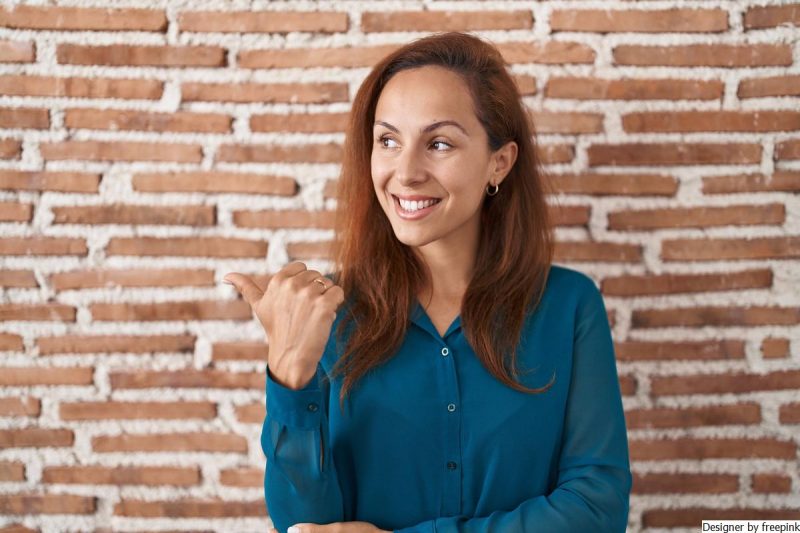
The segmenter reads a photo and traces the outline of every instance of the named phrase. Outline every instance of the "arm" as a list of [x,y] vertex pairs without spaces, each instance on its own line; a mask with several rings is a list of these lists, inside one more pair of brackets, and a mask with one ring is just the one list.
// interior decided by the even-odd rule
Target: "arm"
[[317,373],[303,389],[295,390],[283,386],[273,379],[268,367],[266,384],[267,404],[267,414],[262,428],[261,445],[267,459],[264,484],[267,507],[274,526],[282,533],[290,526],[296,523],[308,522],[325,524],[343,520],[343,500],[331,450],[327,415],[329,383],[321,378],[325,370],[318,364]]
[[610,329],[601,293],[593,284],[582,295],[577,310],[572,377],[567,402],[557,484],[552,493],[525,500],[511,511],[498,511],[484,517],[455,516],[440,518],[394,531],[398,533],[515,533],[548,532],[553,533],[624,532],[626,528],[632,479],[630,472],[626,429]]

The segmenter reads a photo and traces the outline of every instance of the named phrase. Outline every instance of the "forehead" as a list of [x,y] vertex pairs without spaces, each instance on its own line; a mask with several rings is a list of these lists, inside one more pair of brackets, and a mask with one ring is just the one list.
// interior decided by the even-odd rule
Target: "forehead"
[[425,66],[417,68],[400,71],[391,78],[383,88],[376,106],[376,119],[401,122],[427,122],[444,119],[454,119],[465,125],[478,123],[473,111],[473,101],[466,82],[456,73],[444,68],[435,66]]

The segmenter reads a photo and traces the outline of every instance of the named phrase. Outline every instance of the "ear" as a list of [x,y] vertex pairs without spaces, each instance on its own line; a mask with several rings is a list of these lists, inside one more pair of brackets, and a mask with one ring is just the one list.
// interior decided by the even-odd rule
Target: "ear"
[[514,141],[510,141],[492,153],[490,167],[491,171],[490,176],[490,183],[498,185],[502,182],[513,167],[518,155],[518,146]]

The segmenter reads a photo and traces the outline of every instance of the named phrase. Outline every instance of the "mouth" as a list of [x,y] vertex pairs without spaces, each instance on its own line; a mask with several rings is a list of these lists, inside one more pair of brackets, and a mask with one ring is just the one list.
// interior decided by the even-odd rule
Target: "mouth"
[[402,218],[408,220],[415,220],[423,218],[435,210],[441,202],[442,198],[434,198],[421,202],[417,201],[400,203],[400,199],[396,196],[392,195],[393,201],[397,214]]

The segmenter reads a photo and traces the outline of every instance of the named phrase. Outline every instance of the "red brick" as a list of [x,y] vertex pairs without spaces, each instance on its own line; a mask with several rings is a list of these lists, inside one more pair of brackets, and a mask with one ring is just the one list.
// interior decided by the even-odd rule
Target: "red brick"
[[195,432],[185,433],[140,434],[106,435],[96,436],[91,439],[93,451],[101,453],[114,452],[176,452],[180,451],[195,452],[231,452],[242,453],[247,451],[247,439],[240,435],[225,433]]
[[224,485],[240,487],[262,487],[264,480],[264,468],[235,468],[220,471],[220,482]]
[[119,372],[113,371],[109,373],[111,387],[115,389],[133,389],[162,387],[171,388],[202,388],[243,389],[262,389],[265,383],[265,374],[252,372],[246,373],[208,369],[202,370],[191,370],[187,369],[176,371],[153,371]]
[[537,90],[536,82],[536,78],[532,76],[523,74],[514,74],[512,76],[519,92],[523,96],[527,96],[536,94]]
[[774,325],[792,325],[800,323],[800,309],[790,307],[773,306],[753,306],[698,306],[690,308],[638,309],[633,311],[631,319],[631,326],[644,328],[653,327],[682,327],[737,326]]
[[30,528],[26,527],[20,523],[10,523],[12,524],[0,528],[0,533],[40,533],[40,530],[36,529],[35,530]]
[[26,427],[28,428],[4,429],[0,429],[0,449],[11,448],[34,447],[61,447],[72,446],[74,439],[73,431],[66,429],[52,429],[48,428]]
[[752,439],[720,438],[689,438],[667,439],[662,438],[654,440],[641,440],[635,439],[630,441],[630,456],[633,461],[686,459],[697,460],[716,458],[744,459],[751,458],[768,458],[788,460],[794,460],[797,446],[794,442],[770,438]]
[[575,153],[574,146],[569,144],[558,144],[556,145],[541,145],[537,146],[537,149],[541,164],[545,165],[571,162],[574,158]]
[[52,466],[43,468],[42,481],[48,483],[92,485],[140,485],[163,486],[188,486],[200,484],[200,472],[198,467],[142,467],[138,466],[132,467],[118,466],[114,467],[94,466]]
[[164,82],[158,80],[136,79],[99,78],[75,78],[19,75],[0,76],[0,94],[11,96],[58,96],[78,98],[101,98],[158,100],[162,97]]
[[0,416],[27,417],[39,416],[41,408],[39,399],[34,397],[26,396],[18,397],[0,397]]
[[20,482],[25,480],[25,464],[18,462],[0,461],[0,482]]
[[735,474],[705,474],[683,473],[655,473],[641,474],[635,473],[633,477],[632,494],[690,494],[694,493],[715,494],[736,493],[739,489],[739,476]]
[[342,160],[343,151],[342,146],[336,143],[318,144],[310,143],[302,145],[267,145],[257,144],[253,145],[237,144],[220,146],[217,155],[217,161],[224,162],[247,163],[270,163],[274,162],[297,163],[338,163]]
[[72,172],[52,172],[0,170],[0,189],[31,191],[53,191],[64,192],[95,193],[99,191],[100,174]]
[[212,360],[216,361],[235,360],[245,360],[266,361],[268,353],[268,346],[265,342],[245,341],[237,342],[221,342],[212,344]]
[[778,44],[751,44],[739,45],[717,44],[695,44],[691,45],[661,46],[619,45],[613,49],[614,64],[618,65],[659,66],[716,67],[726,68],[772,66],[790,66],[793,62],[791,45]]
[[68,255],[85,256],[88,251],[85,240],[81,238],[55,237],[47,237],[38,236],[0,238],[0,255]]
[[[14,269],[10,270],[0,270],[0,287],[29,288],[38,288],[39,286],[32,270],[25,270]],[[3,345],[2,338],[2,334],[0,334],[0,348],[1,350]]]
[[233,211],[233,222],[235,226],[249,228],[314,228],[333,229],[335,220],[335,210],[309,211],[300,209],[296,210],[237,211]]
[[242,300],[219,301],[215,300],[192,300],[151,303],[96,303],[88,306],[94,320],[105,321],[172,321],[195,320],[250,320],[252,316],[251,306]]
[[724,194],[740,192],[760,192],[773,191],[800,192],[800,172],[782,171],[777,171],[770,175],[758,174],[718,176],[710,176],[702,179],[702,194]]
[[792,518],[800,518],[800,511],[789,509],[761,509],[749,507],[744,507],[740,505],[735,508],[723,509],[705,507],[661,509],[653,509],[642,512],[642,525],[646,528],[656,528],[693,527],[699,529],[703,520],[784,520]]
[[196,517],[217,518],[263,517],[267,515],[265,500],[263,498],[255,501],[243,501],[201,500],[196,499],[188,500],[151,501],[124,499],[114,507],[114,515],[119,516],[146,517],[153,518],[157,517],[184,518]]
[[741,394],[759,391],[792,390],[800,388],[800,370],[788,370],[761,374],[736,372],[736,373],[669,376],[652,376],[651,381],[651,395],[656,396],[695,394],[723,394],[728,393]]
[[231,11],[226,12],[212,11],[192,11],[180,13],[178,19],[178,25],[181,32],[281,33],[298,32],[333,33],[346,32],[348,28],[348,14],[340,12],[320,11]]
[[791,403],[780,406],[779,417],[781,424],[800,424],[800,401],[795,403]]
[[33,212],[33,205],[14,202],[6,202],[0,201],[0,222],[29,222],[32,220]]
[[603,115],[596,113],[560,112],[534,112],[532,120],[535,131],[540,134],[546,133],[578,134],[583,133],[598,133],[603,131]]
[[197,163],[201,162],[203,155],[201,146],[196,144],[153,142],[109,141],[61,141],[63,142],[43,143],[39,146],[42,157],[46,160],[79,160],[131,162],[136,161],[169,161],[189,163]]
[[496,46],[503,56],[506,62],[511,63],[573,64],[589,64],[594,62],[596,55],[595,51],[588,45],[581,43],[565,41],[523,42],[516,42],[496,43]]
[[167,19],[164,10],[144,9],[117,9],[44,6],[33,6],[17,5],[12,9],[0,8],[0,26],[21,29],[52,30],[76,30],[131,31],[135,30],[150,31],[167,31]]
[[295,260],[302,259],[306,260],[315,259],[327,259],[331,257],[332,253],[331,248],[332,244],[328,241],[316,241],[314,242],[292,242],[287,244],[287,252],[290,259]]
[[551,30],[556,31],[601,32],[654,32],[658,33],[681,32],[721,32],[728,29],[728,13],[721,9],[676,9],[658,10],[582,10],[578,9],[556,10],[551,14],[550,21]]
[[300,113],[280,114],[271,113],[267,114],[255,114],[250,117],[250,130],[256,132],[286,132],[309,133],[338,133],[346,130],[349,113]]
[[67,494],[0,494],[0,513],[12,515],[27,515],[54,514],[69,515],[73,514],[88,515],[96,512],[96,498],[92,497]]
[[41,321],[74,322],[76,317],[76,309],[72,306],[61,304],[52,303],[50,304],[0,304],[0,321]]
[[573,76],[554,76],[549,79],[545,88],[545,96],[549,98],[568,98],[582,100],[718,100],[722,98],[723,84],[720,80],[684,80],[662,79],[632,79],[610,80],[598,78],[584,78]]
[[109,419],[122,420],[145,419],[173,420],[196,419],[212,419],[216,417],[216,405],[212,402],[203,401],[191,402],[187,401],[175,402],[134,402],[109,401],[105,402],[84,402],[60,403],[59,417],[63,420],[102,420]]
[[476,11],[449,11],[436,9],[421,11],[403,11],[363,12],[361,18],[361,28],[364,33],[377,32],[408,31],[462,31],[531,29],[533,25],[533,16],[530,10]]
[[108,110],[84,108],[66,109],[64,123],[67,128],[80,128],[102,130],[109,130],[167,132],[184,132],[231,133],[232,117],[221,113],[200,113],[177,111],[179,112],[163,113],[122,110]]
[[348,87],[346,83],[331,82],[319,83],[250,83],[246,82],[236,83],[198,83],[189,82],[181,84],[182,100],[186,102],[201,101],[245,103],[321,103],[344,102],[349,101]]
[[780,202],[771,204],[687,207],[665,208],[613,211],[608,214],[608,229],[617,231],[632,230],[637,231],[653,229],[686,228],[701,228],[719,226],[769,225],[782,226],[786,220],[785,205]]
[[623,375],[619,377],[620,388],[622,396],[630,396],[635,394],[638,388],[638,384],[636,378],[632,376],[627,376]]
[[22,152],[22,147],[21,142],[16,140],[10,139],[4,139],[0,141],[0,158],[7,159],[20,159]]
[[555,247],[555,255],[559,258],[558,261],[623,262],[628,263],[640,263],[642,259],[642,249],[640,245],[609,242],[600,242],[588,241],[584,242],[574,241],[558,241]]
[[792,481],[790,477],[786,475],[775,473],[777,474],[753,474],[751,481],[752,491],[755,493],[790,493],[791,489]]
[[202,205],[183,205],[157,206],[130,204],[104,204],[102,205],[56,206],[52,208],[54,215],[53,224],[77,224],[94,225],[111,224],[134,225],[176,225],[199,226],[213,226],[216,222],[215,210],[214,206]]
[[550,174],[550,180],[555,190],[561,193],[602,196],[618,195],[625,196],[675,196],[678,188],[678,181],[670,176],[647,174],[609,174],[585,173],[574,175],[566,175]]
[[673,274],[623,275],[605,278],[601,284],[603,294],[619,296],[635,296],[657,294],[669,294],[692,293],[715,291],[726,291],[759,288],[772,288],[773,274],[769,268],[740,271],[729,271],[706,274]]
[[666,239],[662,242],[661,258],[667,261],[696,261],[730,259],[764,259],[800,257],[800,237],[790,236],[786,237],[770,237],[747,239]]
[[739,98],[747,98],[777,96],[800,96],[800,75],[783,75],[779,76],[756,78],[747,78],[742,80],[739,85],[737,94]]
[[91,385],[93,381],[93,368],[69,367],[64,368],[54,367],[50,368],[44,367],[16,367],[4,366],[0,375],[0,385],[21,387],[47,385]]
[[262,258],[266,256],[269,243],[245,239],[239,239],[223,237],[169,237],[165,238],[153,237],[113,237],[109,241],[106,251],[107,255],[140,256],[183,256],[206,257],[249,257]]
[[617,359],[624,361],[657,361],[680,360],[739,360],[745,358],[744,343],[736,340],[682,341],[678,342],[670,341],[640,341],[631,340],[615,344],[615,352]]
[[593,144],[587,149],[590,166],[609,165],[633,166],[652,165],[714,165],[737,164],[755,164],[760,162],[762,150],[761,144],[741,143],[720,144],[704,143],[626,143],[624,144]]
[[[241,68],[254,69],[329,67],[354,68],[372,66],[393,51],[397,49],[400,45],[393,44],[387,45],[310,48],[297,48],[242,50],[238,57],[238,64]],[[340,90],[344,93],[343,101],[347,100],[347,84],[336,84],[344,87]],[[296,87],[295,91],[302,90],[307,84],[287,84]]]
[[550,211],[550,217],[553,224],[558,227],[569,226],[573,226],[588,227],[590,219],[591,208],[588,206],[574,206],[568,205],[562,206],[549,206],[548,211]]
[[786,5],[757,6],[749,7],[744,16],[744,26],[746,30],[755,29],[770,28],[780,26],[800,26],[800,4],[795,3]]
[[18,352],[24,350],[24,346],[22,336],[17,334],[0,332],[0,351],[8,351],[12,352],[16,351]]
[[800,130],[800,112],[782,111],[765,111],[761,110],[752,112],[724,111],[699,111],[695,110],[683,112],[638,112],[626,114],[622,116],[623,129],[628,132],[748,132],[790,131]]
[[[36,50],[34,42],[3,40],[0,43],[0,63],[30,63],[35,61]],[[0,17],[2,17],[2,12],[0,12]]]
[[0,332],[0,351],[20,351],[24,350],[24,347],[22,337],[20,335],[11,333]]
[[692,427],[738,425],[753,425],[762,423],[761,409],[759,404],[752,402],[726,405],[693,407],[671,408],[648,408],[630,409],[625,412],[626,424],[629,429],[636,429],[687,428]]
[[776,144],[775,149],[775,158],[779,160],[800,160],[800,139],[791,139]]
[[204,172],[163,173],[147,173],[135,174],[132,179],[133,189],[137,191],[152,192],[195,192],[265,194],[281,196],[293,196],[297,194],[298,185],[294,178],[290,177],[240,173],[236,172],[212,171]]
[[57,45],[56,52],[58,64],[90,65],[182,67],[219,67],[226,66],[226,52],[224,48],[213,46],[187,46],[129,45],[125,44],[96,46],[64,43]]
[[131,287],[174,287],[189,286],[210,287],[215,285],[214,276],[214,271],[210,269],[185,269],[173,268],[155,269],[124,268],[112,270],[81,270],[57,273],[50,275],[50,286],[57,291],[66,290],[93,288]]
[[168,335],[129,335],[111,334],[109,335],[68,335],[48,337],[41,337],[37,339],[37,346],[40,355],[72,353],[143,353],[166,352],[193,352],[196,337],[188,334]]
[[42,129],[48,129],[50,126],[49,113],[47,109],[25,108],[0,108],[0,127],[7,128]]
[[235,407],[235,413],[238,421],[242,423],[250,423],[259,424],[263,423],[266,413],[266,408],[264,403],[259,402]]
[[766,359],[781,358],[785,358],[790,356],[790,343],[788,338],[773,338],[767,338],[762,341],[761,347],[762,357]]

